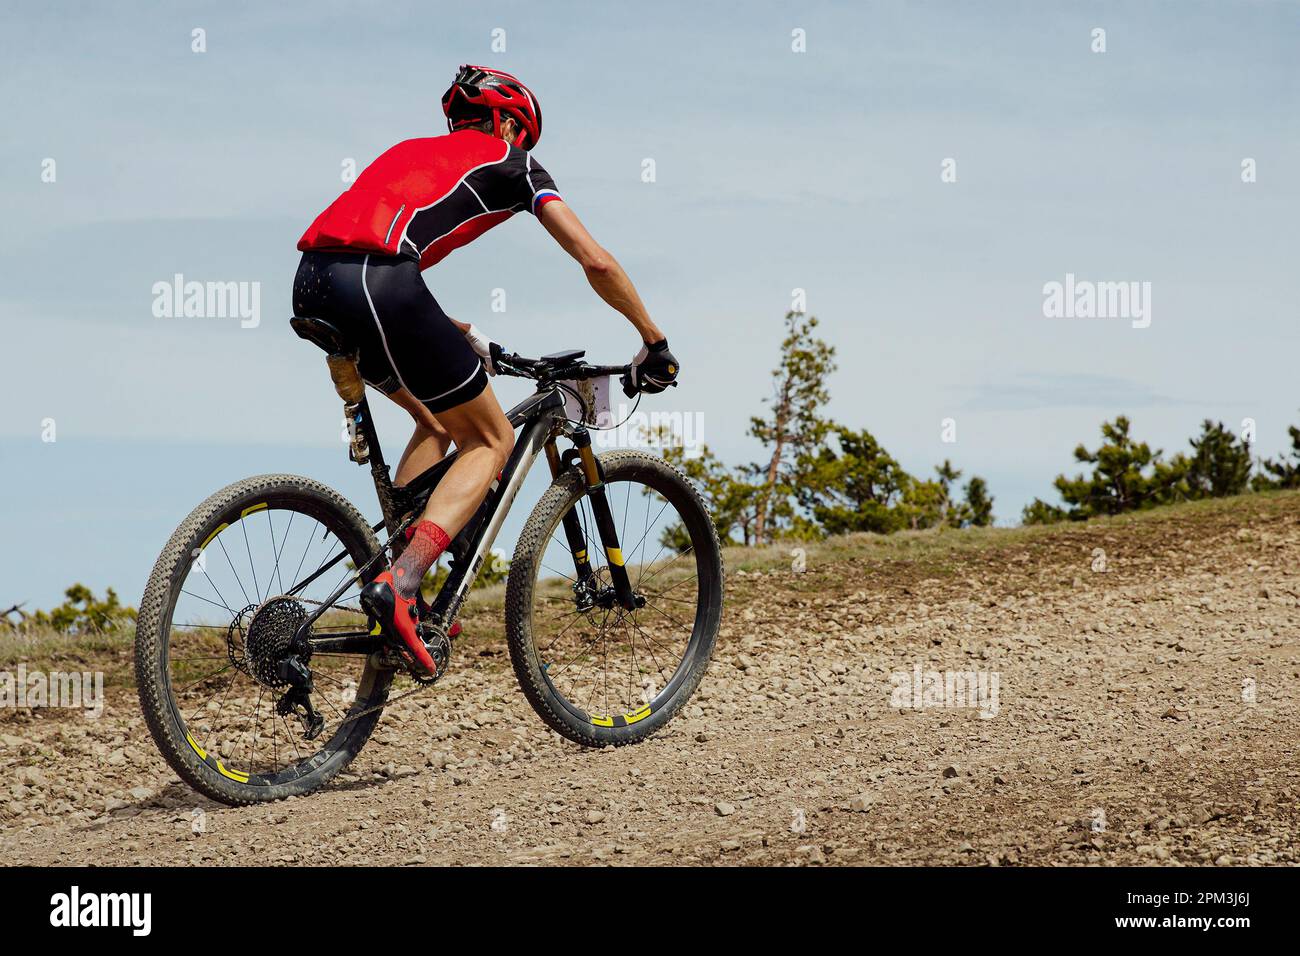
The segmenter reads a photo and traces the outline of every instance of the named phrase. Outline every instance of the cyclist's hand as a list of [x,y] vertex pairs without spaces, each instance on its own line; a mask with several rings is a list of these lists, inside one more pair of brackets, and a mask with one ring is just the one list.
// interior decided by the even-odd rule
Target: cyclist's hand
[[651,394],[658,393],[675,384],[680,368],[678,361],[668,348],[668,344],[666,338],[654,343],[645,343],[632,362],[632,380],[638,390]]
[[486,370],[489,375],[497,375],[496,362],[504,352],[503,346],[489,339],[471,323],[463,333],[476,354],[480,357]]

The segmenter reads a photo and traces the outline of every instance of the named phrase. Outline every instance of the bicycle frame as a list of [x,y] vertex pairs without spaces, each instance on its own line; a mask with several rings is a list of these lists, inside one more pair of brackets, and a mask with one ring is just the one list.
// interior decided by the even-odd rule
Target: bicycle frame
[[[553,478],[560,474],[565,464],[556,446],[556,438],[564,435],[573,441],[587,486],[599,535],[609,560],[610,576],[620,603],[627,608],[638,606],[623,562],[613,518],[606,499],[602,476],[591,448],[591,437],[585,426],[568,421],[560,387],[544,381],[536,392],[506,412],[507,419],[520,432],[505,466],[467,528],[469,535],[464,555],[452,561],[450,572],[431,607],[431,622],[442,627],[454,620],[524,481],[540,453],[545,451]],[[386,529],[389,546],[382,547],[356,574],[364,575],[390,548],[424,507],[429,496],[458,456],[452,452],[402,488],[393,487],[366,397],[355,404],[354,420],[348,424],[363,435],[369,447],[369,463],[383,517],[371,530]],[[316,652],[369,654],[383,647],[377,627],[374,631],[310,636],[310,628],[356,581],[351,575],[299,626],[298,635]],[[584,532],[574,511],[565,516],[564,526],[578,581],[588,580],[592,574]],[[296,594],[347,556],[342,552],[288,592]]]

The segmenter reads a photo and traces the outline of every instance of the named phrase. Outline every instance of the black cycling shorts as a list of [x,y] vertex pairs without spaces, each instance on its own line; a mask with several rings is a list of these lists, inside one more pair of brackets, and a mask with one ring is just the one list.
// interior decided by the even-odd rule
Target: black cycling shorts
[[388,395],[405,388],[435,414],[477,397],[487,385],[487,372],[461,331],[447,317],[423,281],[418,263],[410,259],[363,253],[308,251],[303,256],[293,284],[293,305],[295,316],[320,318],[338,327],[360,350],[359,368],[364,381]]

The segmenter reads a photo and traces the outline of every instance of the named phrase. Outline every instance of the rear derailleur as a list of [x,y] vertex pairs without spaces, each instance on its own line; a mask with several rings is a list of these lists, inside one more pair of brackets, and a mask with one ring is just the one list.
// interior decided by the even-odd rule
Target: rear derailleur
[[278,676],[289,684],[289,688],[276,703],[276,712],[283,717],[293,714],[298,717],[303,727],[305,741],[311,741],[320,735],[324,725],[324,716],[313,708],[310,698],[313,687],[313,681],[311,671],[297,654],[290,654],[277,662],[276,667]]

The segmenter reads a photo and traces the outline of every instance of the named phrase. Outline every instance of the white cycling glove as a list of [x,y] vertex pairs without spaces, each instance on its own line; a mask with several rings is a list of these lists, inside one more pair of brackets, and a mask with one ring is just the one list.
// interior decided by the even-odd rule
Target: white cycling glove
[[488,374],[493,376],[497,374],[497,370],[494,359],[503,352],[501,346],[487,337],[471,323],[468,329],[463,333],[476,354],[480,357]]

